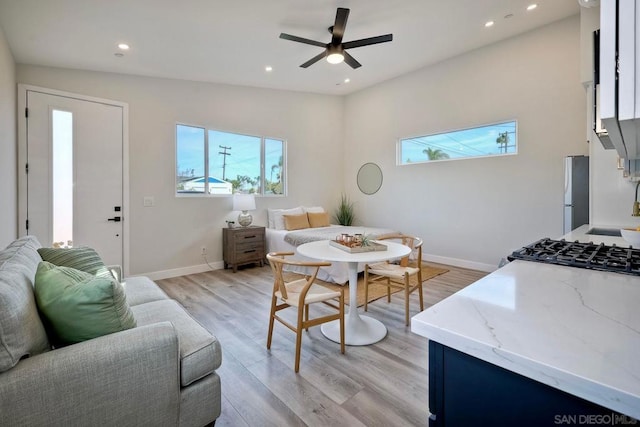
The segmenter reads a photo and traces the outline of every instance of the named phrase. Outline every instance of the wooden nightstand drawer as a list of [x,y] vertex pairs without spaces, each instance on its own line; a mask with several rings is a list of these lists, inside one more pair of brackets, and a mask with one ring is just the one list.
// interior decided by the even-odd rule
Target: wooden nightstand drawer
[[223,228],[223,256],[225,269],[231,266],[236,273],[238,265],[254,263],[259,263],[263,267],[266,254],[265,235],[265,227],[251,226],[250,227],[234,228]]
[[257,259],[261,259],[265,258],[266,254],[265,254],[262,246],[257,247],[252,244],[245,244],[241,245],[238,245],[236,252],[236,262],[238,263],[255,261]]
[[265,238],[264,233],[264,228],[261,232],[254,230],[243,230],[240,232],[233,233],[233,237],[237,245],[238,244],[253,243],[255,242],[260,243],[264,242]]

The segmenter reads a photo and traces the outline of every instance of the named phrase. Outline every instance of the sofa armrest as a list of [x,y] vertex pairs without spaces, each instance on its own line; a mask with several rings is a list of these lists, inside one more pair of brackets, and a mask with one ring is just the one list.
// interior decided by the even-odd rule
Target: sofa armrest
[[170,322],[161,322],[108,335],[48,352],[20,361],[14,368],[0,374],[0,411],[2,422],[8,425],[151,425],[158,426],[178,424],[180,395],[179,364],[179,351],[177,334]]

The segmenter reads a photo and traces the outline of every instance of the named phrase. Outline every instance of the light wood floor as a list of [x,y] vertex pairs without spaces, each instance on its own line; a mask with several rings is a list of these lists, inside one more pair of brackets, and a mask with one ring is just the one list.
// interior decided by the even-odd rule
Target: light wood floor
[[[426,425],[428,415],[427,340],[410,332],[410,328],[404,325],[403,300],[401,294],[394,294],[389,305],[384,297],[369,305],[369,315],[382,321],[388,327],[388,336],[374,345],[358,347],[347,346],[345,354],[340,354],[339,345],[325,338],[317,326],[303,335],[300,373],[294,374],[294,360],[295,334],[276,321],[271,351],[266,349],[272,275],[269,266],[241,269],[235,274],[230,270],[219,270],[157,281],[161,288],[180,303],[206,328],[216,335],[222,345],[223,361],[218,371],[222,384],[222,414],[215,427],[238,426],[393,426]],[[483,272],[446,266],[450,271],[424,283],[426,308],[484,276]],[[411,297],[411,315],[415,315],[420,307],[415,292]]]

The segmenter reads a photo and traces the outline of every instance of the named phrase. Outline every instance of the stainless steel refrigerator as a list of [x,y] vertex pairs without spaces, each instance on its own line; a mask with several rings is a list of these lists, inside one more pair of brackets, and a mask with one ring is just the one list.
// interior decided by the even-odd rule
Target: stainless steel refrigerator
[[563,231],[565,234],[584,224],[589,222],[589,156],[567,156],[565,160],[564,208],[564,222]]

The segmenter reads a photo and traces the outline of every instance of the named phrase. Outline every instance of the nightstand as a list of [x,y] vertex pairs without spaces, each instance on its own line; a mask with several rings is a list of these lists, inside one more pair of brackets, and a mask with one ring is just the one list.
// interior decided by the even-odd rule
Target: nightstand
[[249,226],[247,227],[223,228],[223,252],[224,268],[232,267],[235,274],[239,265],[258,263],[263,267],[266,254],[266,249],[265,228],[261,226]]

